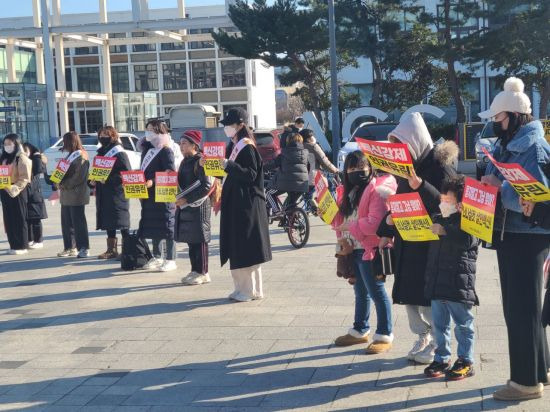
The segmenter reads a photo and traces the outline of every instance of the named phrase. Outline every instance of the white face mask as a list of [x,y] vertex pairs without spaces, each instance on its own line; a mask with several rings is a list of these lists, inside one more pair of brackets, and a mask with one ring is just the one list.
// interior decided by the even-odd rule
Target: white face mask
[[156,134],[152,131],[147,130],[145,133],[145,137],[146,141],[150,142],[155,138]]
[[439,206],[441,213],[444,218],[446,218],[457,212],[457,206],[458,205],[447,202],[441,202]]
[[12,154],[14,152],[15,148],[15,146],[13,145],[4,145],[4,151],[9,154]]
[[237,131],[235,127],[231,126],[225,126],[224,128],[224,132],[226,136],[227,137],[232,138],[236,135]]

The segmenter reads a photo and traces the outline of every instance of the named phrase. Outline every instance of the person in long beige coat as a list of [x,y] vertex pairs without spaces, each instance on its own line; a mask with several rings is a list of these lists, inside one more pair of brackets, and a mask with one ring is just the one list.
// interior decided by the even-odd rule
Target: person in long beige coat
[[31,180],[31,174],[32,164],[30,160],[24,152],[18,135],[14,134],[9,134],[4,137],[3,142],[2,153],[0,156],[0,166],[8,167],[9,175],[9,182],[4,182],[3,188],[0,192],[0,199],[2,203],[3,219],[10,249],[8,253],[13,255],[27,253],[28,245],[28,234],[27,217],[28,193],[25,189]]

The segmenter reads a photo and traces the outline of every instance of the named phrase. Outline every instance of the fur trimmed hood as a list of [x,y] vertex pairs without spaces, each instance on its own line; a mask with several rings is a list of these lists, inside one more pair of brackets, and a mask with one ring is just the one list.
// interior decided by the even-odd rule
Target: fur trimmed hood
[[439,144],[434,147],[434,158],[438,161],[443,165],[453,165],[457,161],[459,154],[459,148],[455,142],[451,140],[448,140],[443,143]]

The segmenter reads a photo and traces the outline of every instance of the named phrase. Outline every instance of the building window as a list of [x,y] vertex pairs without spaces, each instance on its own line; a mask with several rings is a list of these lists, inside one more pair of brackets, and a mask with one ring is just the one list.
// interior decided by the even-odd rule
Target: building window
[[229,60],[227,61],[221,61],[222,87],[235,87],[246,86],[245,69],[245,60]]
[[178,42],[176,43],[161,43],[161,49],[162,51],[181,50],[185,50],[185,42]]
[[216,69],[214,61],[209,61],[205,62],[192,62],[192,70],[193,88],[196,89],[212,88],[216,88]]
[[129,92],[129,81],[128,66],[111,66],[111,70],[112,90],[114,93],[123,92]]
[[[470,16],[465,16],[461,9],[465,7],[465,4],[455,3],[456,4],[451,4],[449,16],[450,20],[453,24],[451,31],[452,38],[459,38],[457,39],[468,37],[473,32],[477,31],[479,28],[478,18],[474,15]],[[437,5],[437,14],[440,23],[438,29],[440,33],[445,30],[443,18],[444,18],[445,6],[443,5]]]
[[94,133],[98,131],[103,125],[103,115],[102,110],[88,110],[85,109],[80,111],[79,110],[80,129],[80,133]]
[[100,78],[100,74],[99,67],[76,67],[77,81],[77,85],[78,91],[87,92],[94,92],[99,93],[101,90]]
[[74,49],[74,54],[77,55],[85,55],[98,54],[98,47],[78,47]]
[[[213,40],[211,41],[193,41],[189,43],[190,50],[191,49],[203,49],[214,48],[214,42]],[[211,28],[207,28],[209,29],[192,29],[188,30],[189,34],[203,34],[212,33],[213,29]]]
[[185,63],[173,63],[171,64],[163,64],[163,78],[164,90],[180,90],[187,89],[187,84],[186,67]]
[[72,79],[72,71],[70,67],[66,67],[65,70],[65,75],[66,91],[71,91],[73,90]]
[[[127,46],[125,45],[115,45],[113,46],[109,46],[110,53],[116,54],[117,53],[126,53],[127,51]],[[126,38],[126,33],[110,33],[109,36],[110,39],[121,38]]]
[[[143,52],[156,51],[156,46],[155,42],[150,44],[134,44],[133,47],[133,52]],[[148,37],[146,33],[142,32],[133,32],[131,37]]]
[[257,79],[256,78],[256,63],[257,62],[253,61],[251,63],[251,76],[252,86],[256,86]]
[[156,64],[147,64],[145,65],[134,65],[134,70],[135,90],[139,92],[140,91],[156,91],[159,89],[158,80],[158,73]]

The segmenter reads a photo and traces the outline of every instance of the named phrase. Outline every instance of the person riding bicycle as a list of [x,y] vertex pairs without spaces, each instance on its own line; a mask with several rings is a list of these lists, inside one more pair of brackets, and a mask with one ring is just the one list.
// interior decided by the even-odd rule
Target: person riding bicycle
[[279,204],[275,198],[276,197],[286,192],[288,193],[288,207],[294,207],[300,195],[308,191],[309,181],[308,170],[309,172],[308,151],[304,148],[302,136],[298,133],[292,133],[287,136],[286,145],[282,150],[280,155],[275,159],[275,166],[278,170],[270,183],[266,194],[267,200],[272,210],[273,214],[277,214],[281,212]]

